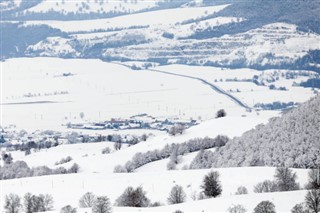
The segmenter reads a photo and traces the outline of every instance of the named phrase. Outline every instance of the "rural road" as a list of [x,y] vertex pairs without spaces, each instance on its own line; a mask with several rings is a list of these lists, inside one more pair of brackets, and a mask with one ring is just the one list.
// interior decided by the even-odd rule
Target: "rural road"
[[211,83],[204,79],[197,77],[182,74],[178,74],[165,71],[162,71],[154,69],[148,69],[148,70],[165,74],[177,76],[192,79],[197,80],[209,86],[215,91],[221,94],[226,96],[234,102],[240,106],[246,109],[247,110],[251,110],[251,108],[247,105],[244,103],[239,99],[232,95],[215,85]]

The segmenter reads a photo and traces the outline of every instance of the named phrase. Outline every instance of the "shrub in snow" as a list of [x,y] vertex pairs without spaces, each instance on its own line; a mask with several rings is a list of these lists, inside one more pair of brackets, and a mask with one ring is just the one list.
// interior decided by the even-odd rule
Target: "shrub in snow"
[[320,189],[320,169],[313,169],[309,171],[308,176],[309,177],[308,180],[308,184],[306,186],[307,189]]
[[227,113],[226,112],[224,109],[219,109],[221,110],[218,110],[216,114],[216,118],[218,118],[225,117]]
[[163,205],[159,202],[155,202],[153,203],[152,203],[148,206],[153,207],[158,207]]
[[305,203],[307,208],[309,212],[313,213],[317,213],[320,212],[320,189],[315,189],[308,191],[308,192],[305,198]]
[[103,153],[101,154],[109,154],[111,151],[109,147],[104,148],[101,152]]
[[274,181],[266,180],[254,186],[254,192],[257,193],[274,192],[278,191],[278,189],[277,185]]
[[89,192],[85,193],[79,200],[79,207],[82,208],[87,208],[92,207],[95,199],[95,195],[93,193]]
[[240,186],[239,188],[238,186],[236,193],[235,194],[237,195],[248,194],[248,191],[246,187],[242,186]]
[[233,205],[233,206],[228,208],[228,213],[245,213],[246,211],[246,210],[242,205],[238,204],[239,205]]
[[168,133],[173,136],[177,135],[178,134],[182,134],[184,132],[185,128],[185,126],[181,124],[177,124],[173,126],[169,129]]
[[109,198],[106,196],[99,196],[94,199],[94,200],[92,208],[92,213],[111,213],[112,211],[111,204]]
[[175,185],[171,190],[171,191],[167,200],[169,204],[176,204],[185,202],[186,198],[186,195],[182,187],[183,186]]
[[259,203],[254,209],[253,213],[276,213],[275,208],[275,206],[272,202],[268,201],[263,201]]
[[210,198],[211,197],[216,197],[220,195],[222,191],[221,182],[220,184],[219,176],[220,176],[218,172],[216,171],[211,171],[210,173],[205,176],[203,180],[203,184],[201,186],[205,195]]
[[115,167],[113,172],[116,173],[124,173],[128,172],[123,166],[119,165],[115,166]]
[[11,194],[5,196],[5,200],[4,207],[6,213],[18,213],[20,210],[22,206],[21,204],[20,197],[18,195],[14,194],[11,193]]
[[25,156],[32,154],[31,153],[31,149],[27,148],[25,151]]
[[167,165],[167,170],[176,170],[176,164],[174,162],[170,161],[169,161]]
[[291,209],[291,213],[308,213],[308,211],[306,209],[304,204],[302,202],[301,204],[297,204]]
[[116,203],[117,206],[121,206],[140,207],[145,207],[149,206],[150,201],[146,196],[146,192],[144,191],[143,190],[141,186],[134,189],[133,187],[129,187],[125,189],[125,190],[119,198],[117,198]]
[[68,205],[66,206],[65,206],[60,209],[60,213],[77,213],[77,209],[72,207],[73,206]]
[[275,181],[277,185],[279,191],[285,191],[298,190],[299,188],[298,182],[297,184],[296,182],[296,177],[297,179],[296,173],[294,173],[288,168],[277,168],[275,174]]
[[74,163],[70,168],[68,171],[68,173],[78,173],[80,169],[79,165],[76,163]]
[[1,159],[3,160],[4,164],[11,164],[13,161],[13,157],[12,159],[11,153],[7,153],[3,152],[1,154]]

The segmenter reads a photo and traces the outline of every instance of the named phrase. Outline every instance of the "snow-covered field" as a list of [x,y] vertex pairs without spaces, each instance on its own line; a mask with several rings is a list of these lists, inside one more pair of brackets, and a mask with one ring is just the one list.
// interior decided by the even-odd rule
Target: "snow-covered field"
[[[184,189],[187,195],[187,202],[183,204],[167,206],[143,210],[143,208],[114,208],[114,212],[133,211],[141,211],[148,212],[152,211],[161,212],[172,212],[175,210],[180,209],[186,212],[213,212],[226,212],[228,208],[234,204],[243,204],[250,213],[258,203],[263,200],[269,200],[275,203],[277,212],[288,212],[295,204],[303,202],[306,191],[253,194],[253,186],[264,180],[273,178],[274,168],[254,167],[256,168],[236,168],[214,169],[220,173],[223,192],[220,198],[197,201],[192,201],[192,195],[201,191],[200,186],[204,176],[211,170],[191,170],[151,172],[140,172],[128,174],[96,173],[85,173],[66,175],[61,175],[37,177],[3,181],[2,185],[4,194],[11,192],[15,193],[21,196],[27,192],[31,192],[35,194],[44,193],[49,193],[53,195],[55,202],[55,207],[58,209],[66,205],[78,206],[78,199],[85,193],[90,191],[98,195],[106,195],[110,198],[112,203],[122,193],[127,186],[131,186],[135,187],[140,186],[147,192],[147,196],[154,202],[159,201],[166,205],[166,200],[172,187],[177,184],[181,185]],[[303,186],[306,182],[307,170],[293,170],[297,173],[299,183]],[[239,186],[244,186],[248,188],[248,195],[234,195]]]
[[42,58],[22,58],[18,59],[12,59],[2,62],[3,70],[3,125],[16,124],[19,128],[34,129],[45,129],[50,128],[61,129],[61,124],[79,121],[79,113],[84,112],[84,119],[93,120],[104,120],[112,118],[127,117],[137,114],[146,113],[154,116],[165,117],[178,116],[186,119],[195,118],[209,119],[214,117],[217,110],[224,108],[229,115],[240,115],[248,113],[225,96],[214,91],[209,87],[197,81],[148,71],[134,71],[124,66],[116,64],[93,60]]

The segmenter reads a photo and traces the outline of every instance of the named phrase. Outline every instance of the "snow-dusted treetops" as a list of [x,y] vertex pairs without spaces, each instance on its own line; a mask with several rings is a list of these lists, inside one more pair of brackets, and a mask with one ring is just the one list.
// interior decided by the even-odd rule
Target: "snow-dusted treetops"
[[231,67],[249,67],[259,69],[278,68],[306,69],[319,71],[319,54],[320,30],[319,26],[320,2],[307,0],[289,1],[265,1],[261,0],[235,1],[230,0],[218,1],[204,0],[200,1],[182,0],[157,0],[153,1],[135,0],[108,1],[104,0],[83,0],[79,1],[63,0],[49,1],[45,0],[31,1],[10,1],[0,2],[2,17],[1,27],[3,44],[1,59],[23,56],[44,56],[70,58],[99,58],[106,61],[142,61],[157,62],[163,64],[177,63],[184,64]]
[[317,168],[320,164],[320,112],[320,95],[298,107],[287,112],[280,117],[271,119],[267,125],[259,124],[256,128],[245,133],[241,136],[230,141],[224,146],[219,148],[216,152],[206,151],[200,152],[196,157],[191,164],[191,168],[231,167],[244,166],[280,166],[302,168]]

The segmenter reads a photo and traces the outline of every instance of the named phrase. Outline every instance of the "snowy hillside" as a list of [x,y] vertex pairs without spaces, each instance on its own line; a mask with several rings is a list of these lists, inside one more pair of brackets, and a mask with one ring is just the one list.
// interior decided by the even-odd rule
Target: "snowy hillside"
[[320,194],[320,143],[320,1],[306,0],[278,1],[252,0],[240,1],[226,0],[2,0],[0,4],[1,21],[0,90],[0,213],[42,212],[55,213],[70,213],[153,212],[184,213],[188,212],[267,213],[263,209],[267,208],[269,212],[318,213]]
[[[209,212],[213,210],[224,212],[233,204],[241,204],[250,211],[262,200],[270,200],[275,203],[277,211],[288,212],[295,204],[303,201],[306,191],[281,192],[257,194],[253,192],[255,184],[267,179],[272,180],[274,173],[274,168],[263,167],[247,168],[233,168],[215,169],[221,176],[223,192],[221,197],[213,199],[194,201],[195,197],[201,190],[202,178],[211,170],[188,170],[166,171],[160,168],[154,171],[155,165],[150,167],[143,167],[134,173],[112,173],[111,169],[118,164],[127,160],[139,150],[145,151],[163,147],[168,143],[174,143],[203,135],[213,137],[217,134],[225,134],[230,137],[237,136],[248,129],[252,128],[257,120],[242,118],[237,121],[225,118],[213,120],[190,129],[182,136],[172,137],[162,134],[133,146],[124,148],[119,151],[112,151],[109,155],[101,154],[101,150],[108,146],[112,149],[112,144],[106,142],[70,145],[61,145],[55,148],[38,151],[26,156],[19,152],[12,152],[14,160],[25,160],[30,166],[47,165],[54,168],[54,162],[65,156],[71,156],[73,160],[64,166],[69,167],[70,163],[77,162],[81,168],[80,173],[76,174],[54,175],[1,181],[3,194],[14,193],[23,196],[27,191],[36,194],[50,192],[54,199],[54,212],[66,205],[78,206],[79,197],[89,191],[99,195],[107,195],[113,204],[127,186],[142,186],[148,196],[153,202],[158,201],[165,206],[154,208],[132,208],[114,207],[114,212],[133,212],[137,211],[156,212],[171,212],[180,209],[186,212],[200,211]],[[176,184],[183,186],[187,196],[186,203],[177,205],[167,205],[167,198],[171,188]],[[299,184],[303,187],[307,182],[307,174],[308,170],[296,169]],[[238,195],[234,194],[239,186],[244,186],[249,190],[247,195]],[[236,127],[239,122],[246,123],[241,130]],[[222,126],[229,126],[228,131],[223,130]],[[187,160],[183,162],[189,164],[192,159]],[[210,133],[209,128],[217,129]],[[80,208],[79,212],[88,211]]]

